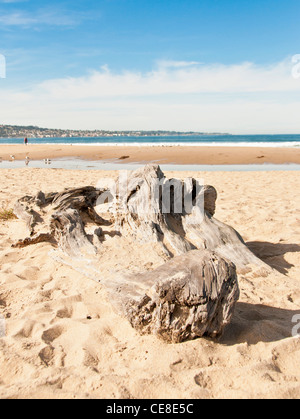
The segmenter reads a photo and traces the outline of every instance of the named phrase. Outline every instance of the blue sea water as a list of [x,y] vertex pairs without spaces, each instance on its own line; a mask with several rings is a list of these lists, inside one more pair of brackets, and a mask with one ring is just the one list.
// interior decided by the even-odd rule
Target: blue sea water
[[[120,146],[124,145],[131,146],[162,145],[160,146],[175,145],[188,145],[199,146],[203,145],[210,146],[236,146],[293,147],[300,147],[300,134],[291,135],[283,134],[281,135],[201,135],[179,136],[143,136],[139,137],[135,136],[96,137],[48,138],[29,138],[29,144],[51,144],[87,146],[96,145],[113,145]],[[18,144],[23,143],[23,138],[6,138],[0,140],[0,144]]]

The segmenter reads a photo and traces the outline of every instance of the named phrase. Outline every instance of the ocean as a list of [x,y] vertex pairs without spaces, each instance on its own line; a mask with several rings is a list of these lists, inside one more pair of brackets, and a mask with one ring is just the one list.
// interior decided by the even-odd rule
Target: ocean
[[[300,134],[289,135],[284,134],[282,135],[200,135],[178,136],[143,136],[139,137],[135,136],[92,137],[52,138],[28,138],[30,144],[51,144],[89,146],[93,145],[134,146],[162,146],[166,145],[171,146],[204,146],[226,146],[230,147],[234,146],[285,147],[300,147]],[[1,138],[0,144],[18,144],[23,143],[24,138]]]

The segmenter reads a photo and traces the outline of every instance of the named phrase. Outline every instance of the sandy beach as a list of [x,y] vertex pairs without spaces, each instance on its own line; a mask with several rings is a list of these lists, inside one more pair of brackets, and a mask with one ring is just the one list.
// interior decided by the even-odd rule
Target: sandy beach
[[16,160],[25,160],[26,156],[30,157],[33,160],[39,160],[69,157],[93,160],[119,160],[126,163],[141,162],[158,162],[161,164],[200,164],[215,165],[258,164],[267,163],[280,164],[293,163],[300,164],[300,149],[289,147],[284,148],[266,147],[215,147],[163,146],[91,146],[87,147],[66,145],[28,145],[27,147],[23,145],[0,145],[0,156],[4,160],[9,160],[12,154]]
[[[273,268],[275,272],[266,277],[260,277],[250,272],[239,275],[241,294],[232,322],[220,340],[200,339],[180,344],[167,344],[153,336],[140,336],[125,319],[118,316],[113,310],[104,288],[69,267],[54,261],[49,255],[53,245],[42,243],[22,249],[12,249],[11,245],[26,236],[25,224],[19,220],[0,221],[0,315],[5,319],[6,335],[0,339],[0,398],[185,398],[300,398],[300,339],[292,337],[294,315],[300,314],[300,196],[300,178],[298,172],[238,172],[211,172],[202,174],[206,183],[214,185],[218,192],[216,218],[236,228],[254,252]],[[117,172],[75,171],[24,168],[19,170],[2,169],[0,184],[0,207],[10,209],[21,196],[34,194],[41,190],[48,192],[86,185],[96,185],[100,178],[117,178]],[[134,272],[151,270],[163,263],[162,259],[148,252],[141,244],[132,255],[124,242],[115,237],[108,237],[103,244],[102,265],[105,272],[116,269]],[[182,178],[198,174],[179,172],[166,175]],[[299,152],[285,151],[299,159]],[[50,147],[53,153],[58,152],[56,147]],[[126,151],[118,149],[118,156]],[[0,155],[5,156],[3,146]],[[28,148],[32,154],[36,148]],[[216,153],[215,149],[206,152]]]
[[0,96],[0,348],[0,400],[63,399],[103,400],[97,414],[194,414],[200,416],[203,412],[202,400],[231,399],[300,399],[300,72],[299,25],[300,1],[131,1],[46,1],[0,0]]

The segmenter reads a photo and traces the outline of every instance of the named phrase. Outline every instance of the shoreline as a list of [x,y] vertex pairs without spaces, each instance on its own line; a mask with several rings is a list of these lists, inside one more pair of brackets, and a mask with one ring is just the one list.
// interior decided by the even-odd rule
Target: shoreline
[[[44,146],[46,147],[51,146],[94,147],[136,147],[140,148],[145,147],[155,148],[184,147],[201,147],[214,148],[218,147],[225,148],[294,148],[300,148],[300,142],[265,142],[267,141],[249,142],[198,142],[147,142],[140,141],[132,142],[92,142],[88,143],[84,142],[40,142],[30,141],[29,145],[36,146]],[[11,142],[5,143],[0,140],[0,146],[20,146],[25,144],[22,140],[16,143]]]
[[90,145],[87,147],[79,147],[71,145],[26,145],[0,145],[0,159],[10,161],[13,155],[15,160],[25,160],[26,156],[33,160],[73,158],[81,159],[91,161],[101,161],[114,160],[121,163],[144,163],[155,162],[161,164],[204,165],[225,165],[270,164],[300,164],[300,148],[292,147],[255,147],[193,146],[144,146],[125,145],[111,146],[98,146]]

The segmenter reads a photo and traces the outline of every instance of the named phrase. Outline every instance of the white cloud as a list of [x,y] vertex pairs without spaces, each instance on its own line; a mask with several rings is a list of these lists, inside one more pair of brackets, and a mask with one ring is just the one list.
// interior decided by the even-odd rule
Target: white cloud
[[135,96],[148,96],[172,94],[230,93],[280,92],[289,92],[300,91],[300,85],[292,76],[292,64],[290,59],[281,63],[266,67],[255,66],[251,63],[245,63],[227,66],[223,65],[198,65],[178,62],[175,66],[172,61],[168,67],[166,61],[163,66],[159,65],[157,69],[145,74],[141,73],[125,71],[117,74],[112,72],[105,66],[99,71],[95,71],[85,77],[48,80],[40,85],[39,89],[52,97],[61,98],[67,97],[76,99],[102,97]]
[[102,129],[170,129],[186,131],[216,131],[238,133],[300,133],[299,117],[300,111],[300,81],[292,77],[292,60],[288,59],[272,66],[258,66],[251,63],[243,63],[235,65],[202,65],[192,62],[159,62],[156,69],[146,73],[124,71],[119,73],[114,73],[105,66],[99,71],[95,71],[84,77],[47,80],[25,92],[4,91],[4,83],[0,80],[0,95],[5,94],[5,101],[1,100],[0,107],[1,118],[4,123],[36,124],[43,126],[69,128]]
[[[24,27],[40,27],[44,25],[51,26],[63,26],[70,27],[78,25],[84,20],[93,18],[93,15],[87,12],[83,13],[78,13],[66,11],[62,8],[49,6],[49,7],[40,8],[34,12],[29,13],[21,10],[17,10],[9,12],[0,11],[0,23],[4,28],[13,26]],[[21,0],[17,1],[16,0],[12,1],[6,0],[1,3],[16,3],[21,2]]]
[[188,67],[198,65],[201,63],[193,61],[192,62],[188,61],[179,61],[165,60],[161,60],[157,62],[159,68],[177,68]]
[[12,4],[13,3],[19,3],[29,1],[27,0],[0,0],[0,3]]
[[37,22],[37,18],[33,18],[28,15],[21,12],[12,12],[14,13],[1,14],[0,17],[0,21],[1,25],[6,26],[21,26],[19,25],[25,26],[30,25]]

